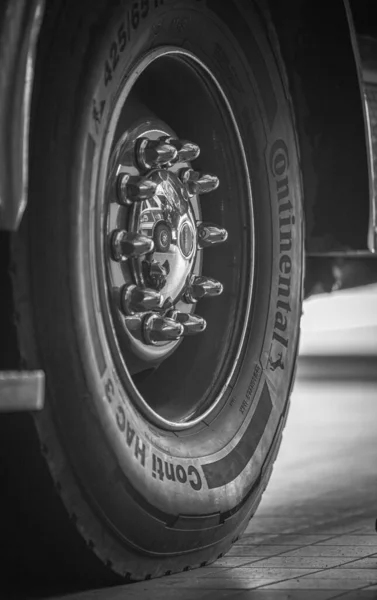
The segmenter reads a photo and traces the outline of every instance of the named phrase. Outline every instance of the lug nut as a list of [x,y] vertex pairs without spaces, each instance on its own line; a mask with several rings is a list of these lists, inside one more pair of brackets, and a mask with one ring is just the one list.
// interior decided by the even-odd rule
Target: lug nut
[[113,259],[118,262],[127,260],[129,258],[135,258],[153,252],[154,248],[154,244],[153,240],[145,236],[136,233],[128,232],[124,230],[116,230],[112,233],[111,240],[111,250]]
[[188,303],[196,303],[201,299],[205,297],[210,297],[219,296],[223,291],[223,285],[219,282],[213,279],[202,276],[193,277],[193,278],[190,284],[186,290],[184,296],[184,300]]
[[191,196],[210,192],[218,188],[220,182],[218,177],[214,175],[210,174],[201,174],[197,172],[192,169],[185,169],[180,172],[180,177],[183,183],[185,184],[189,194]]
[[165,342],[178,340],[183,335],[184,331],[183,325],[173,319],[167,317],[163,317],[155,314],[151,314],[144,319],[144,336],[147,343],[152,345],[161,342]]
[[169,137],[170,138],[165,138],[165,142],[175,147],[178,153],[177,157],[177,161],[190,162],[198,158],[200,154],[200,147],[196,144],[192,142],[186,140],[182,140],[176,139]]
[[117,199],[120,204],[128,206],[133,204],[136,202],[147,200],[151,198],[155,195],[157,187],[156,183],[143,177],[137,176],[133,176],[126,174],[119,174],[117,182]]
[[226,230],[215,225],[207,223],[202,223],[197,227],[198,235],[198,244],[199,248],[206,248],[226,241],[228,237],[228,234]]
[[176,160],[178,156],[178,152],[176,148],[165,140],[167,138],[162,138],[158,140],[151,140],[147,138],[139,138],[136,148],[136,158],[137,162],[141,168],[146,170],[163,166],[168,164]]
[[155,290],[147,288],[140,288],[135,285],[126,285],[121,289],[120,300],[121,311],[126,315],[141,312],[145,312],[161,308],[163,301],[162,296]]
[[184,331],[184,335],[194,335],[203,332],[206,328],[207,324],[205,320],[201,317],[182,312],[175,311],[171,314],[171,318],[172,318],[183,325]]

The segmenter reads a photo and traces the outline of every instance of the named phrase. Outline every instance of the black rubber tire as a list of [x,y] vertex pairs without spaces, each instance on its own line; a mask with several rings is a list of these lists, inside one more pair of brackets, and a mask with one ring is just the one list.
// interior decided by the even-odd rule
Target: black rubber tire
[[[32,130],[32,164],[29,206],[20,231],[13,243],[13,290],[21,364],[45,369],[47,380],[47,403],[41,414],[0,417],[1,473],[9,492],[3,496],[4,533],[11,562],[26,573],[71,585],[102,585],[125,580],[140,580],[203,565],[225,553],[246,527],[257,506],[268,481],[281,438],[295,372],[302,298],[303,246],[300,176],[295,131],[278,54],[266,36],[266,29],[252,3],[191,0],[137,2],[73,1],[49,3],[41,38]],[[75,229],[78,187],[86,168],[82,152],[92,114],[93,91],[103,75],[103,66],[121,23],[130,23],[129,38],[119,64],[130,54],[161,43],[188,44],[207,59],[227,90],[237,115],[252,175],[256,229],[254,298],[247,342],[226,399],[213,420],[183,434],[165,433],[139,415],[109,368],[102,380],[94,355],[96,338],[81,319],[75,275]],[[127,436],[128,451],[121,461],[108,433],[113,425],[118,435]],[[104,422],[101,403],[110,393],[114,422]],[[157,476],[156,466],[162,463],[171,478]],[[119,425],[119,406],[128,419]]]

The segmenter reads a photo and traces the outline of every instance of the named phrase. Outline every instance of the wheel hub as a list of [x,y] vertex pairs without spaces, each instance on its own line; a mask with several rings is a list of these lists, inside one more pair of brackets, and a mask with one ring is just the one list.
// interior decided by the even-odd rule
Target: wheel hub
[[197,302],[203,298],[222,294],[222,284],[201,274],[203,248],[227,240],[227,231],[212,224],[202,223],[199,196],[216,189],[220,182],[215,175],[199,173],[193,170],[190,161],[199,157],[200,149],[196,144],[176,139],[169,128],[161,122],[147,122],[127,130],[120,139],[112,154],[107,185],[108,207],[107,227],[110,244],[110,258],[108,262],[112,299],[123,331],[131,341],[133,350],[139,358],[149,361],[159,361],[170,353],[184,336],[200,334],[206,327],[205,320],[193,314]]
[[156,184],[156,193],[151,199],[137,203],[132,207],[131,212],[130,230],[149,238],[154,241],[154,251],[149,253],[140,261],[133,261],[132,270],[135,279],[138,283],[152,288],[160,292],[163,307],[170,308],[179,301],[185,290],[194,266],[198,247],[198,238],[196,221],[187,190],[177,174],[161,169],[152,173],[148,178]]

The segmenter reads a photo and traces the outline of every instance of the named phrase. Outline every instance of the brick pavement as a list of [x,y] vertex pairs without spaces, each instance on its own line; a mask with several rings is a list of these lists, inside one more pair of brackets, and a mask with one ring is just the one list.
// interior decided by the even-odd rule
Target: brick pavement
[[210,566],[188,573],[182,573],[152,581],[109,589],[86,592],[69,597],[70,600],[219,600],[224,598],[231,600],[327,600],[335,598],[350,599],[377,599],[377,537],[372,516],[360,516],[356,514],[348,519],[348,523],[342,525],[331,523],[316,526],[316,534],[308,533],[309,527],[305,526],[300,530],[294,519],[285,519],[285,533],[268,532],[272,525],[274,529],[276,525],[275,517],[256,516],[242,538],[232,548],[228,555]]

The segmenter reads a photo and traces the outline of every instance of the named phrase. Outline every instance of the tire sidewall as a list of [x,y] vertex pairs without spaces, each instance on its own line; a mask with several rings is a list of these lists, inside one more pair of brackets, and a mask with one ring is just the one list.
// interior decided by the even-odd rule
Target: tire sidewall
[[[215,12],[216,3],[182,1],[175,3],[150,3],[153,10],[133,29],[132,18],[135,2],[123,3],[115,12],[82,83],[81,98],[76,103],[74,142],[66,140],[75,160],[68,185],[73,202],[68,215],[59,222],[70,238],[68,255],[64,264],[66,288],[54,300],[62,313],[56,357],[63,347],[64,363],[52,358],[47,370],[50,380],[63,383],[51,390],[51,407],[60,438],[78,479],[104,513],[112,516],[113,525],[129,539],[140,542],[143,532],[134,533],[124,516],[124,507],[131,496],[146,499],[145,512],[155,518],[158,514],[191,515],[235,512],[258,482],[286,408],[296,359],[302,288],[302,225],[298,157],[289,106],[275,61],[252,7],[244,8],[237,2],[229,9],[247,24],[249,38],[236,40]],[[226,402],[213,420],[183,434],[163,431],[152,425],[138,412],[126,394],[116,370],[109,347],[98,351],[98,344],[93,342],[93,327],[103,327],[98,296],[93,292],[97,287],[97,274],[90,270],[88,259],[89,238],[82,240],[82,220],[94,214],[94,204],[87,209],[88,189],[96,186],[96,168],[100,160],[107,116],[125,74],[137,55],[167,42],[193,51],[214,68],[236,109],[246,148],[255,200],[256,235],[255,298],[246,347],[240,359],[236,376],[228,390]],[[130,37],[108,87],[104,83],[104,70],[122,22]],[[245,439],[255,425],[261,430],[260,440],[252,455]],[[295,216],[295,223],[282,224],[281,218],[288,216],[279,209],[288,199],[292,206],[288,213]],[[246,45],[256,49],[252,74],[248,75],[250,57]],[[291,248],[282,252],[282,232],[290,236]],[[106,98],[100,124],[92,109],[100,107]],[[41,317],[40,331],[51,328],[47,318]],[[104,367],[99,368],[98,352],[103,353]],[[49,336],[46,336],[44,355],[48,353]],[[66,328],[70,322],[75,322],[75,331]],[[50,261],[45,265],[47,273],[53,269]],[[64,233],[55,243],[63,245]],[[289,196],[279,199],[285,188]],[[46,420],[41,420],[40,427],[44,429]],[[207,33],[210,21],[212,36]],[[289,281],[284,287],[282,277]],[[174,478],[165,475],[174,472]]]

